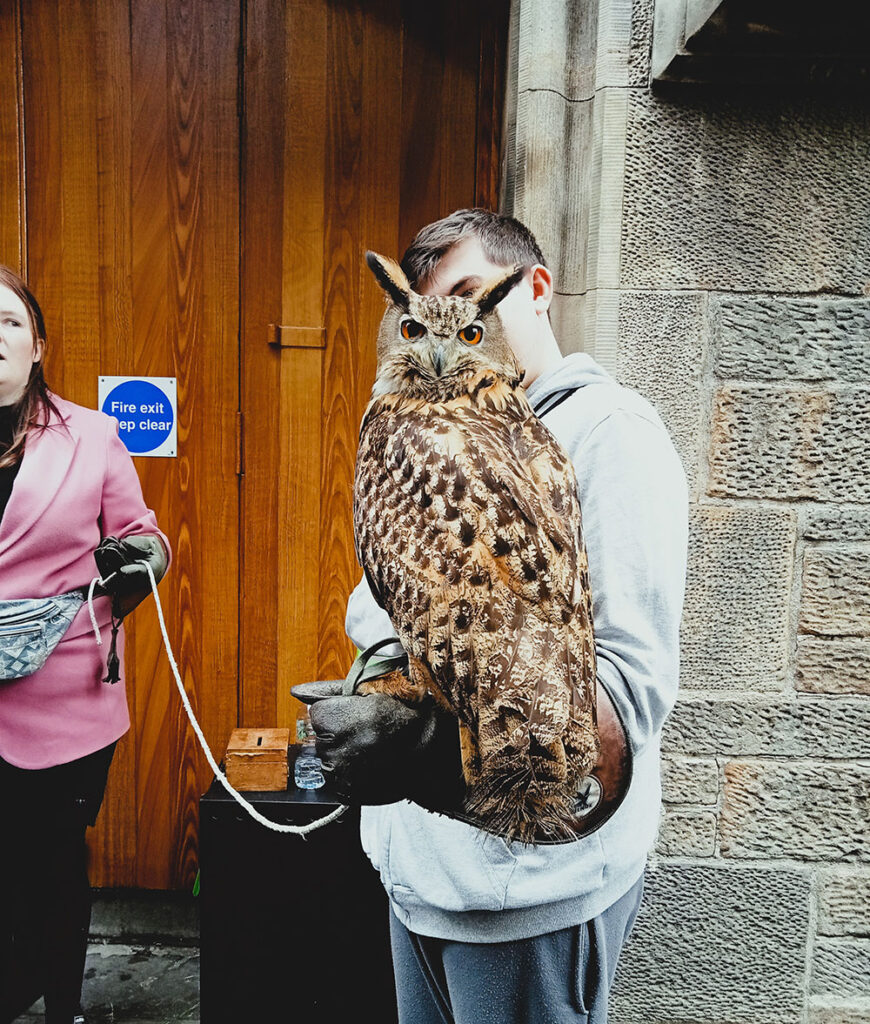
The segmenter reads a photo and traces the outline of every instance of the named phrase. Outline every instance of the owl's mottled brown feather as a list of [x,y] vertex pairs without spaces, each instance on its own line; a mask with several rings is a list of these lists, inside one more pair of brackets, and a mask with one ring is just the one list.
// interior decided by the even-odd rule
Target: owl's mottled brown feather
[[564,451],[532,411],[516,376],[482,370],[467,375],[462,387],[442,400],[417,388],[375,395],[364,417],[357,460],[354,507],[357,553],[376,599],[388,613],[410,658],[412,684],[429,689],[456,714],[464,728],[464,769],[469,789],[468,810],[490,827],[520,840],[569,838],[573,833],[573,809],[578,783],[594,766],[598,751],[595,721],[595,660],[590,589],[573,466]]

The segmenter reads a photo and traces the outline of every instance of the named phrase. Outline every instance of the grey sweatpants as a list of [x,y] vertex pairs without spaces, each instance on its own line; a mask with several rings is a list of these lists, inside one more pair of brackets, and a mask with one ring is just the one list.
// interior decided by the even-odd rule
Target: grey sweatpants
[[436,939],[411,933],[390,913],[391,937],[400,1024],[598,1024],[606,1024],[609,993],[621,949],[637,915],[643,890],[643,877],[632,889],[599,917],[576,926],[523,940],[497,943],[474,943]]

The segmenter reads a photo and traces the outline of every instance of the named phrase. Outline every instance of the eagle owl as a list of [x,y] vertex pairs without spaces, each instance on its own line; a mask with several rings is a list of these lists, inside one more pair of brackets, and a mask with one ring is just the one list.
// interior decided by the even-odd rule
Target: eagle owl
[[409,677],[397,673],[365,684],[361,691],[387,692],[405,699],[421,699],[428,691],[458,718],[468,813],[487,828],[520,841],[567,840],[574,835],[574,808],[579,784],[596,763],[598,744],[595,709],[595,661],[591,599],[574,470],[568,456],[533,412],[521,386],[522,374],[504,336],[496,306],[523,277],[521,268],[480,289],[474,297],[420,295],[412,290],[398,263],[369,252],[366,260],[390,300],[378,331],[376,380],[361,427],[354,486],[354,529],[357,554],[374,597],[387,612],[409,657]]

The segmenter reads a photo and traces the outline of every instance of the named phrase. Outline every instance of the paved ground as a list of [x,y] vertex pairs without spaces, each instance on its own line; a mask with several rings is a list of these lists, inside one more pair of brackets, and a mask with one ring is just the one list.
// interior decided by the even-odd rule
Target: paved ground
[[[99,942],[91,946],[88,957],[83,994],[83,1004],[88,1024],[145,1024],[174,1024],[178,1022],[199,1022],[199,961],[197,948],[153,945],[135,946]],[[22,1024],[35,1024],[43,1019],[41,999],[28,1013],[18,1019]]]
[[[83,1004],[88,1024],[199,1024],[199,961],[197,908],[194,900],[188,896],[168,897],[163,895],[98,893],[94,908],[91,943],[87,961],[83,994]],[[28,1013],[19,1018],[17,1024],[36,1024],[44,1019],[41,999]]]

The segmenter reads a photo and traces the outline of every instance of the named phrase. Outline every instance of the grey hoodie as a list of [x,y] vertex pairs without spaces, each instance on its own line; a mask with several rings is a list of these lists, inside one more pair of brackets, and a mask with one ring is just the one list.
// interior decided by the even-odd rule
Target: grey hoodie
[[[631,787],[621,807],[596,833],[568,844],[527,846],[508,842],[459,821],[428,812],[410,801],[362,809],[361,839],[364,849],[379,873],[398,919],[414,933],[452,940],[496,942],[525,938],[574,925],[597,916],[627,892],[642,873],[657,831],[661,800],[659,752],[661,728],[676,699],[679,661],[678,637],[684,590],[687,537],[687,492],[683,468],[657,412],[642,396],[619,385],[586,354],[573,354],[527,389],[529,400],[572,459],[576,471],[590,575],[599,680],[616,704],[628,733],[635,761]],[[385,612],[376,605],[363,579],[349,598],[346,631],[359,649],[395,634]],[[553,406],[560,393],[577,388],[573,395]]]

